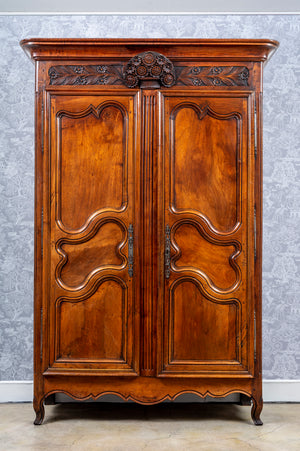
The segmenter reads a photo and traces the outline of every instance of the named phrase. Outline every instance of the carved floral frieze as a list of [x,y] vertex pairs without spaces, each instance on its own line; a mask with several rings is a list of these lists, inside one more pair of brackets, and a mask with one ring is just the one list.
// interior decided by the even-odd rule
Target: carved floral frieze
[[122,84],[122,77],[121,66],[115,65],[59,65],[50,67],[48,74],[50,78],[50,85],[107,85]]
[[178,74],[178,84],[189,86],[248,86],[249,71],[247,67],[243,66],[182,66],[176,68]]
[[50,85],[124,85],[130,88],[138,87],[143,82],[152,82],[158,84],[151,87],[165,87],[169,88],[175,85],[194,86],[248,86],[249,70],[246,66],[174,66],[172,62],[162,54],[148,51],[135,56],[125,65],[102,64],[98,65],[60,65],[50,67],[48,73],[50,80]]

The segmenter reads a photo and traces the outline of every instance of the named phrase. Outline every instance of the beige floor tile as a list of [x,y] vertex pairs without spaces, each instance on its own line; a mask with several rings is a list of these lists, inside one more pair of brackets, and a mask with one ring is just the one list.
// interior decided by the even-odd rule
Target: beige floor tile
[[250,407],[224,404],[165,404],[147,407],[131,404],[82,404],[46,406],[45,423],[41,426],[33,426],[34,415],[32,404],[0,404],[0,451],[16,450],[72,450],[135,451],[168,451],[172,450],[189,451],[197,450],[214,451],[256,450],[263,451],[300,451],[300,404],[265,404],[263,412],[264,427],[255,427],[250,420]]

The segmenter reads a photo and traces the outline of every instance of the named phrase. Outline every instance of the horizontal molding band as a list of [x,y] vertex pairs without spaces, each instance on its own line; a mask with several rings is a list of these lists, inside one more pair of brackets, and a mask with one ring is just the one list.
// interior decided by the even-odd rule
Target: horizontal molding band
[[[263,394],[264,402],[300,402],[300,380],[263,380]],[[32,402],[33,396],[33,381],[0,381],[0,403],[11,402]],[[109,401],[108,396],[105,396],[105,402]],[[112,401],[115,402],[116,398],[112,396]],[[199,397],[199,402],[204,402],[200,399]],[[196,399],[193,398],[194,403]]]

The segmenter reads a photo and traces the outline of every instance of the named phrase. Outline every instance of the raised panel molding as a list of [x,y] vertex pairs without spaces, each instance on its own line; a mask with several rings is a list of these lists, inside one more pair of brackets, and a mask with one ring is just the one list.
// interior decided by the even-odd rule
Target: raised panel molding
[[[166,310],[166,315],[168,315],[168,331],[165,335],[164,347],[165,351],[165,356],[168,360],[164,362],[164,366],[161,374],[176,371],[180,373],[186,373],[192,375],[193,371],[205,372],[205,365],[212,371],[212,367],[217,366],[221,372],[225,370],[225,366],[233,366],[236,371],[239,366],[241,372],[245,372],[245,368],[242,364],[241,345],[243,333],[241,329],[242,322],[241,319],[242,308],[240,300],[236,298],[229,298],[223,299],[209,294],[204,290],[202,285],[196,278],[186,275],[176,279],[170,286],[169,297],[170,306]],[[207,301],[218,305],[229,306],[231,305],[235,307],[235,328],[236,338],[234,338],[235,353],[235,357],[227,360],[224,357],[219,359],[194,359],[190,358],[182,359],[174,358],[174,336],[175,332],[174,317],[174,302],[176,289],[181,285],[187,283],[192,284],[203,298]],[[186,311],[191,313],[191,319],[194,318],[194,312],[189,306],[191,301],[186,297]],[[193,329],[191,325],[187,325],[186,334],[192,333]],[[217,333],[215,324],[208,323],[206,327],[212,328]],[[190,355],[190,349],[185,347],[185,351]],[[203,330],[199,329],[199,333],[205,333]],[[228,326],[228,331],[232,328]],[[192,346],[190,342],[190,347]]]
[[[175,252],[171,260],[171,267],[175,274],[176,273],[195,272],[201,279],[205,279],[209,288],[217,293],[224,294],[230,293],[238,288],[241,282],[241,270],[237,262],[237,260],[241,253],[241,243],[236,239],[225,239],[216,235],[208,234],[201,223],[193,219],[183,219],[174,224],[171,230],[171,244],[174,248]],[[193,247],[188,254],[189,258],[193,258],[193,254],[199,256],[199,266],[195,266],[191,264],[187,266],[179,264],[182,257],[182,249],[176,240],[176,235],[183,226],[192,226],[198,233],[201,238],[215,246],[226,247],[233,247],[234,251],[230,253],[230,250],[227,257],[224,256],[223,267],[227,268],[227,277],[230,277],[230,269],[232,272],[231,279],[234,274],[233,283],[227,287],[221,287],[214,283],[211,276],[208,275],[201,267],[201,257],[203,260],[202,247],[193,241]],[[210,254],[211,254],[211,260],[210,264],[213,265],[213,252],[214,247],[212,246]],[[215,276],[221,277],[222,269],[219,267],[218,272]],[[191,238],[191,234],[189,234],[189,238]],[[208,248],[206,250],[208,254]],[[216,252],[218,257],[217,249]]]
[[[128,302],[128,287],[124,280],[119,277],[110,275],[100,277],[91,288],[86,292],[82,294],[70,297],[64,295],[58,298],[55,303],[55,331],[54,335],[55,339],[53,361],[44,374],[77,374],[100,374],[104,372],[108,374],[113,374],[122,371],[123,375],[132,374],[137,374],[133,365],[133,342],[129,339],[132,333],[133,323],[132,311]],[[111,326],[114,315],[121,323],[121,334],[119,338],[120,352],[119,357],[90,357],[76,357],[61,355],[61,310],[63,304],[75,305],[89,301],[96,295],[100,288],[105,286],[108,283],[113,283],[119,286],[122,291],[122,296],[119,314],[116,308],[111,309],[109,298],[103,298],[102,302],[108,302],[107,307],[108,311],[111,316]],[[85,326],[81,331],[79,323],[78,338],[81,338],[76,346],[86,346],[85,335],[87,341],[90,329]],[[113,332],[108,330],[108,322],[105,328],[97,328],[102,337],[105,333],[115,348],[117,338]],[[87,311],[84,309],[85,315],[75,317],[76,321],[87,321]],[[67,319],[72,323],[72,307]],[[89,321],[95,321],[96,308]],[[76,333],[75,324],[69,332]],[[64,331],[68,333],[68,328],[66,328],[66,321],[64,321]],[[98,352],[103,352],[110,347],[103,347]],[[93,353],[97,352],[98,346],[93,349]],[[63,345],[66,346],[66,340],[63,340]],[[115,294],[112,299],[116,303]],[[92,302],[101,302],[95,299]],[[96,342],[92,342],[93,346],[95,347]]]
[[[126,362],[126,350],[124,347],[127,341],[125,338],[128,310],[127,295],[127,287],[122,279],[111,276],[106,276],[99,279],[93,288],[86,294],[70,298],[64,296],[57,299],[55,304],[56,306],[56,331],[55,335],[56,339],[55,353],[56,357],[56,361],[68,363],[75,362],[82,363],[86,363],[81,357],[81,359],[61,357],[61,348],[62,344],[61,337],[61,322],[62,308],[63,304],[76,304],[88,301],[98,292],[99,288],[104,286],[107,283],[112,282],[120,286],[122,291],[121,309],[122,315],[120,319],[122,324],[121,335],[122,351],[119,359],[108,359],[114,363]],[[80,327],[80,341],[84,340],[84,330]],[[97,359],[88,359],[89,364],[107,359]],[[71,310],[68,316],[68,320],[72,323],[72,313]],[[81,321],[85,321],[86,318],[79,317]],[[85,333],[89,335],[89,329],[86,329]],[[66,340],[63,340],[63,345],[66,346]],[[93,315],[97,314],[95,308],[93,314]],[[70,348],[70,352],[72,352],[72,345]],[[64,323],[64,328],[68,329]],[[70,328],[73,332],[74,332],[74,328]],[[103,333],[107,330],[105,327]],[[111,312],[115,314],[117,312]]]
[[[58,111],[56,115],[57,139],[57,157],[56,166],[57,164],[56,179],[57,200],[56,209],[56,221],[59,227],[63,232],[72,233],[78,233],[88,228],[89,224],[95,216],[102,213],[111,212],[121,213],[125,211],[128,205],[128,114],[124,106],[119,102],[112,100],[102,102],[97,108],[90,104],[85,110],[75,112],[63,110]],[[71,227],[65,224],[63,217],[64,212],[62,207],[63,199],[62,193],[63,189],[61,178],[62,176],[62,153],[65,145],[62,140],[63,120],[65,118],[76,120],[86,118],[90,115],[94,116],[98,120],[111,121],[110,129],[114,129],[115,121],[109,108],[115,109],[121,113],[123,130],[119,137],[122,147],[121,186],[120,198],[118,200],[119,205],[95,205],[88,215],[78,227]],[[80,201],[84,204],[84,198],[82,192]],[[102,170],[99,162],[97,167],[98,172]],[[120,171],[117,164],[112,169]],[[115,146],[115,141],[108,144],[112,147]],[[110,185],[106,183],[105,188],[107,191]],[[99,195],[94,194],[95,199],[99,199]],[[78,217],[79,209],[76,214],[71,217]],[[102,144],[95,141],[94,146]],[[76,204],[81,205],[78,199],[76,199]],[[70,196],[68,196],[68,206],[70,203]],[[83,155],[80,159],[88,159]],[[108,145],[104,140],[103,145]],[[114,197],[112,191],[110,197]],[[73,192],[69,186],[70,190],[70,194]],[[80,144],[84,147],[84,142]],[[80,151],[85,152],[85,148]],[[75,198],[72,202],[75,203]]]
[[[94,93],[78,96],[64,89],[57,92],[51,91],[48,97],[52,146],[48,150],[54,171],[50,184],[52,201],[49,214],[51,219],[51,280],[49,301],[43,310],[44,317],[49,316],[50,337],[45,333],[41,335],[41,347],[49,346],[49,363],[43,370],[43,376],[60,377],[64,375],[79,376],[135,376],[139,373],[138,360],[134,343],[137,326],[133,313],[135,302],[135,280],[129,279],[133,266],[129,251],[130,224],[134,223],[136,199],[133,186],[128,183],[134,176],[137,163],[134,159],[136,137],[131,128],[135,122],[134,112],[139,96],[117,91],[113,95]],[[65,198],[62,190],[67,186]]]
[[[56,251],[62,257],[56,268],[55,274],[58,284],[64,289],[68,291],[77,291],[81,290],[91,283],[94,278],[103,270],[115,271],[124,269],[128,263],[128,259],[122,250],[128,241],[128,232],[124,223],[116,218],[106,217],[98,221],[93,229],[86,235],[79,234],[77,239],[74,235],[72,238],[64,237],[58,240],[56,244]],[[72,268],[75,264],[75,270],[77,258],[73,263],[71,260],[71,245],[74,249],[78,245],[90,242],[88,246],[92,246],[93,239],[98,236],[99,244],[101,244],[101,229],[110,224],[113,224],[117,226],[121,232],[122,235],[119,240],[115,234],[112,238],[117,239],[116,244],[114,247],[114,254],[110,252],[110,258],[116,257],[120,260],[120,264],[114,264],[109,261],[109,256],[105,251],[105,263],[97,265],[89,270],[87,274],[82,273],[82,265],[81,268],[81,273],[82,277],[80,283],[71,285],[66,282],[66,276],[62,273],[67,267],[69,271],[68,277],[72,279]],[[81,257],[81,261],[88,258],[87,253],[88,249],[85,249],[84,256]],[[69,248],[69,253],[64,248],[67,244]],[[98,261],[101,257],[101,254],[98,255]],[[97,258],[97,253],[94,257]]]
[[[242,155],[241,142],[242,115],[236,111],[225,114],[217,113],[209,104],[209,100],[202,103],[198,103],[189,101],[181,101],[170,111],[170,139],[171,143],[170,156],[170,211],[175,214],[180,214],[195,215],[204,221],[210,230],[220,235],[227,235],[232,234],[237,231],[240,226],[241,220],[242,201],[241,194],[241,182],[242,184],[240,165]],[[211,209],[215,202],[220,202],[215,207],[215,218],[209,218],[203,212],[195,208],[187,208],[182,206],[178,206],[178,193],[176,193],[176,182],[178,177],[177,173],[178,169],[176,165],[176,119],[179,113],[185,109],[190,110],[195,112],[199,121],[199,125],[201,128],[201,122],[207,117],[223,122],[232,119],[236,121],[235,134],[236,132],[235,155],[235,190],[234,194],[235,198],[234,209],[232,204],[230,212],[235,218],[231,224],[226,224],[222,225],[218,215],[222,215],[222,220],[225,221],[229,215],[228,208],[224,203],[224,199],[219,198],[214,195],[214,202],[210,202]],[[210,151],[216,153],[216,150],[203,148],[198,152],[204,160]],[[197,182],[192,185],[196,187],[201,191],[201,175],[197,173]],[[198,203],[207,197],[210,191],[204,196],[197,198]],[[232,203],[225,197],[226,192],[223,192],[228,205]],[[188,159],[184,159],[183,163],[189,165]],[[193,145],[191,141],[186,141],[188,146]],[[211,177],[208,171],[207,177]],[[229,177],[226,173],[222,175]],[[187,184],[185,191],[189,185]]]

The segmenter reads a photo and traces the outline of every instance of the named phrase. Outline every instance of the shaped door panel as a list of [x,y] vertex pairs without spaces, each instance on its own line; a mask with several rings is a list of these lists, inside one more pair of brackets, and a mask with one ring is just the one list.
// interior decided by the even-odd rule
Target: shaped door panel
[[253,269],[253,256],[246,252],[247,246],[253,244],[253,226],[249,220],[253,206],[253,193],[248,171],[252,156],[247,129],[251,105],[251,95],[244,93],[229,96],[220,92],[212,97],[207,94],[192,93],[183,96],[173,92],[164,94],[163,103],[164,150],[159,163],[163,168],[159,182],[162,213],[159,222],[164,239],[160,252],[162,285],[164,289],[159,299],[159,344],[158,348],[163,350],[159,358],[158,372],[159,376],[209,376],[237,374],[248,375],[252,373],[254,362],[248,360],[247,347],[251,340],[251,319],[249,315],[253,301],[253,288],[251,276]]
[[170,334],[169,360],[170,364],[183,364],[189,362],[226,361],[234,361],[238,362],[239,356],[238,342],[236,338],[239,325],[240,306],[238,300],[232,299],[225,302],[219,301],[208,296],[201,292],[201,285],[192,279],[184,278],[174,283],[170,291],[170,303],[169,307],[170,315],[170,322],[169,326]]
[[[48,373],[138,375],[138,320],[135,314],[139,309],[136,297],[139,287],[139,279],[132,270],[134,263],[138,268],[138,216],[139,194],[134,182],[139,176],[139,153],[138,126],[134,111],[139,108],[139,93],[116,92],[112,94],[88,95],[73,95],[62,92],[49,94],[48,98],[50,115],[49,122],[51,141],[49,152],[51,171],[50,185],[51,195],[49,239],[45,240],[45,251],[51,255],[51,278],[49,282],[49,339],[50,349]],[[131,245],[134,238],[135,248]]]
[[185,100],[177,105],[170,113],[171,155],[170,187],[171,191],[171,207],[176,212],[194,212],[203,216],[214,229],[224,232],[231,231],[236,227],[240,212],[239,203],[240,175],[239,170],[240,148],[241,118],[239,113],[226,114],[216,113],[205,99],[200,105],[197,101],[189,102]]
[[57,136],[57,188],[58,192],[57,207],[57,219],[60,223],[62,228],[69,231],[76,231],[84,226],[92,215],[99,211],[108,210],[119,211],[127,207],[128,191],[127,169],[128,159],[128,119],[126,110],[122,104],[112,100],[102,102],[96,106],[90,105],[84,110],[69,111],[64,104],[64,110],[59,111],[56,116]]

